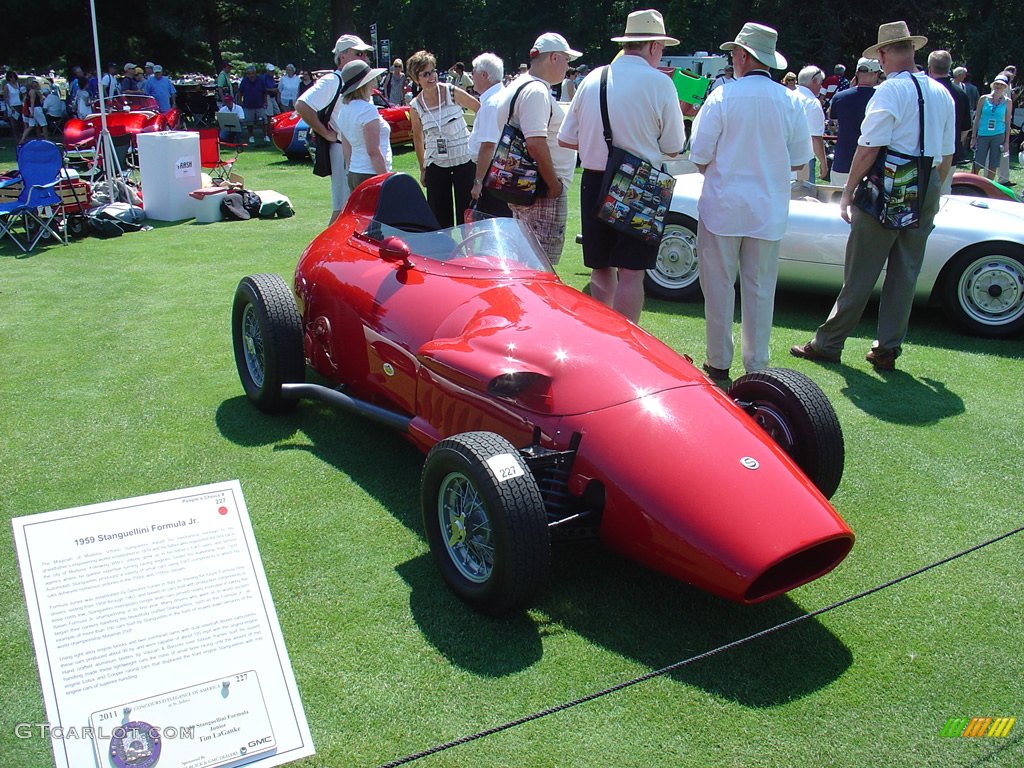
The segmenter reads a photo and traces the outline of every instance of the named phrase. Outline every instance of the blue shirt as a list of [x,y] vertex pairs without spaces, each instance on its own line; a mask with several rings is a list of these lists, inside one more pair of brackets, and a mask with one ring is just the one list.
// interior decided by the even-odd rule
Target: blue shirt
[[838,92],[832,98],[830,109],[830,116],[839,122],[837,141],[835,146],[832,170],[838,173],[849,173],[861,130],[861,123],[864,117],[867,105],[875,91],[874,87],[859,86]]
[[266,105],[266,86],[263,78],[257,76],[253,81],[247,77],[243,77],[238,86],[238,93],[240,97],[241,107],[248,109],[263,109]]
[[145,93],[155,99],[158,103],[161,112],[166,112],[171,108],[170,97],[176,94],[176,90],[170,80],[166,77],[155,78],[155,76],[146,81],[143,88]]

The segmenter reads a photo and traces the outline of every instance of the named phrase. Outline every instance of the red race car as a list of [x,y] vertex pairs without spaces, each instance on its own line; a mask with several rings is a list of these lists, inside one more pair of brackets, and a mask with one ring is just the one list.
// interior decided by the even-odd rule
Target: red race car
[[[176,107],[161,114],[157,101],[153,97],[142,95],[121,95],[106,100],[107,118],[108,129],[112,135],[133,134],[171,130],[179,126],[180,112]],[[99,112],[99,102],[95,101],[94,112],[85,119],[73,118],[68,120],[64,128],[64,142],[66,146],[77,149],[91,149],[95,144],[95,139],[101,129],[101,116]]]
[[[276,115],[270,118],[270,130],[273,143],[290,159],[302,159],[309,153],[308,141],[309,127],[296,110]],[[406,105],[393,105],[386,101],[382,94],[375,89],[373,93],[373,102],[391,129],[390,142],[393,146],[412,142],[412,131],[409,116],[410,107]]]
[[[491,219],[441,230],[416,182],[405,174],[376,176],[353,191],[343,215],[305,250],[290,286],[278,275],[252,274],[237,285],[231,325],[236,365],[246,395],[257,408],[271,413],[291,409],[300,398],[319,399],[393,427],[427,454],[420,482],[425,534],[445,582],[464,600],[483,613],[504,614],[527,606],[546,582],[552,538],[594,532],[611,548],[637,561],[730,600],[746,603],[765,601],[829,572],[849,553],[855,537],[827,500],[840,482],[844,454],[842,434],[830,403],[813,381],[794,371],[774,368],[741,377],[724,393],[683,357],[617,313],[558,280],[530,232],[514,219]],[[307,365],[334,386],[304,383]]]

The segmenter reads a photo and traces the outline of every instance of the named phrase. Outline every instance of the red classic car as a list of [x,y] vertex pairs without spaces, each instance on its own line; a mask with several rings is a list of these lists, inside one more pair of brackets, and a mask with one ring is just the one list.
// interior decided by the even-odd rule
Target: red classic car
[[[174,129],[180,124],[180,112],[176,107],[161,114],[157,101],[153,97],[142,95],[121,95],[106,100],[107,124],[111,136],[154,132]],[[101,118],[98,100],[94,105],[94,112],[85,119],[73,118],[68,120],[64,128],[64,142],[66,146],[78,149],[91,149],[95,143],[95,138],[101,130]]]
[[[270,118],[270,130],[273,143],[290,159],[301,159],[309,153],[308,141],[309,127],[296,110],[276,115]],[[406,105],[391,105],[378,90],[373,90],[373,102],[391,129],[390,142],[393,146],[412,142],[412,131],[409,116],[410,107]]]
[[[514,219],[492,219],[441,230],[415,180],[404,174],[377,175],[355,189],[342,216],[308,246],[298,262],[292,287],[277,275],[255,274],[240,281],[233,302],[232,327],[236,366],[246,395],[256,407],[271,413],[291,409],[300,398],[317,398],[395,428],[427,455],[421,479],[421,505],[426,536],[445,582],[465,601],[480,611],[501,615],[527,605],[545,583],[553,537],[595,533],[611,548],[639,562],[728,599],[745,603],[761,602],[823,575],[845,558],[855,538],[828,501],[842,477],[843,438],[831,404],[811,380],[795,371],[774,369],[742,376],[724,393],[680,355],[614,311],[558,280],[530,232]],[[335,386],[305,383],[306,366]]]

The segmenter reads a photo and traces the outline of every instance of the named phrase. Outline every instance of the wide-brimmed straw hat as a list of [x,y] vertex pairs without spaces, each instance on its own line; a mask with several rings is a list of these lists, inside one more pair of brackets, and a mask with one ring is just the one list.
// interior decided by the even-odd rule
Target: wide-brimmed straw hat
[[784,69],[788,66],[786,58],[776,50],[778,34],[775,29],[757,23],[747,22],[743,27],[734,41],[721,43],[720,50],[732,50],[740,46],[760,62],[774,69]]
[[912,41],[915,52],[927,43],[927,37],[910,34],[906,21],[897,21],[880,25],[878,29],[878,40],[876,44],[864,50],[862,55],[866,58],[878,58],[879,48],[902,42]]
[[665,29],[662,15],[659,11],[652,9],[633,11],[628,15],[625,30],[622,36],[611,38],[611,41],[620,43],[631,42],[663,42],[667,45],[679,45],[680,41],[665,34]]
[[386,71],[384,68],[371,68],[364,60],[354,60],[345,64],[341,72],[343,84],[342,89],[342,96],[349,95],[364,85],[374,80]]

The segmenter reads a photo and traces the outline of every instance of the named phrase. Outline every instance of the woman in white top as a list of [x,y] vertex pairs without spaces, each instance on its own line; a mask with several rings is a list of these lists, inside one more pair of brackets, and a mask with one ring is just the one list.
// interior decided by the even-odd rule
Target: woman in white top
[[7,72],[3,90],[4,99],[8,106],[8,113],[11,124],[12,136],[17,135],[17,131],[19,127],[18,122],[21,118],[22,106],[22,101],[18,77],[17,73],[13,69]]
[[390,144],[390,127],[372,102],[372,94],[376,80],[385,70],[381,68],[373,69],[364,60],[358,59],[347,63],[342,70],[342,107],[338,115],[338,131],[343,147],[349,187],[353,190],[361,183],[377,175],[389,172],[391,168],[392,156]]
[[436,60],[433,54],[419,50],[407,60],[407,70],[415,83],[423,90],[413,101],[410,116],[414,146],[419,163],[421,184],[425,187],[428,203],[441,226],[446,228],[463,223],[464,213],[471,203],[471,193],[475,176],[475,160],[469,146],[469,131],[462,109],[479,110],[480,101],[461,88],[450,84],[441,85],[437,81]]
[[75,102],[75,110],[79,119],[86,119],[92,112],[92,96],[88,89],[88,79],[84,77],[78,78],[79,89],[76,95]]

